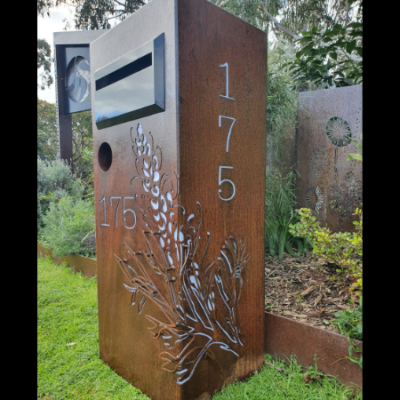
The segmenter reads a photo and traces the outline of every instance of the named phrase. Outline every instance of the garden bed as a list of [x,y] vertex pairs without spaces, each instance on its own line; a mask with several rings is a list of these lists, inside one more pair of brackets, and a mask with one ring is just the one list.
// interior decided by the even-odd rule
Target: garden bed
[[[57,266],[48,259],[38,258],[38,371],[37,398],[41,400],[56,399],[129,399],[149,399],[102,362],[98,355],[99,336],[98,327],[97,284],[95,279],[87,279],[79,273],[72,274],[71,269]],[[332,369],[330,363],[345,354],[346,347],[337,349],[338,340],[346,338],[276,316],[266,315],[265,325],[267,333],[265,347],[270,354],[281,354],[284,361],[278,362],[274,356],[265,355],[266,364],[260,370],[244,381],[229,385],[214,395],[211,399],[261,399],[272,398],[277,399],[303,400],[320,398],[361,400],[363,395],[357,394],[356,399],[352,398],[352,391],[333,378],[320,372],[324,367],[330,374]],[[306,367],[299,365],[293,356],[289,357],[300,345],[303,350],[299,355]],[[347,360],[342,360],[332,365],[345,372],[346,364],[353,364]],[[356,376],[351,376],[350,381],[358,384],[361,378],[361,368]],[[318,355],[318,372],[315,367],[314,354]],[[332,356],[326,355],[326,348],[330,349]],[[330,341],[331,346],[327,346],[326,340]],[[338,374],[339,380],[344,378]]]
[[265,263],[265,311],[324,329],[339,333],[339,331],[331,321],[335,318],[334,313],[349,307],[348,300],[358,303],[358,298],[349,292],[350,278],[341,277],[341,281],[332,278],[338,275],[335,265],[329,263],[323,258],[315,258],[310,255],[297,257],[284,253],[282,261],[276,257],[266,256]]
[[[312,366],[316,363],[323,373],[336,376],[340,381],[353,388],[354,384],[362,386],[362,370],[359,366],[348,359],[348,341],[345,336],[338,334],[338,330],[332,326],[331,321],[334,317],[332,313],[344,309],[349,296],[348,281],[337,282],[328,279],[334,275],[335,269],[326,263],[324,259],[315,259],[305,255],[298,259],[284,253],[283,260],[279,261],[277,257],[267,257],[265,266],[266,272],[265,288],[266,293],[265,336],[265,353],[285,359],[292,354],[296,354],[300,364],[306,367]],[[49,256],[55,262],[59,264],[64,262],[75,272],[79,271],[90,278],[96,276],[97,268],[96,260],[76,255],[71,255],[64,257],[54,257],[51,249],[44,248],[39,242],[37,248],[39,256]],[[354,344],[362,349],[362,342],[355,340]],[[308,290],[300,300],[298,295]]]

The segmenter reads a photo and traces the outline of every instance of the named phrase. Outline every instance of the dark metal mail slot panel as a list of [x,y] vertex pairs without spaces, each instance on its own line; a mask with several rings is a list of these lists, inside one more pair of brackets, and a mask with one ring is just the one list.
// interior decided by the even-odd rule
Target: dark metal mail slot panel
[[95,121],[97,128],[101,129],[161,112],[165,110],[164,43],[164,33],[153,40],[139,47],[94,73],[95,87],[94,101]]

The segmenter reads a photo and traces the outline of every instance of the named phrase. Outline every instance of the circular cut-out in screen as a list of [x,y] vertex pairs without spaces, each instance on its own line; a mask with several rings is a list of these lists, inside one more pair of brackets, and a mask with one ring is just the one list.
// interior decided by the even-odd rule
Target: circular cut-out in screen
[[66,88],[68,96],[71,100],[75,102],[80,103],[87,99],[90,89],[90,67],[89,63],[85,58],[81,56],[75,57],[69,62],[66,73]]
[[337,117],[331,117],[327,123],[326,128],[326,133],[329,139],[334,146],[340,147],[347,146],[351,141],[351,130],[349,125],[346,121],[341,118]]
[[100,147],[98,153],[98,161],[100,166],[103,171],[107,171],[110,167],[112,162],[112,151],[110,146],[107,142],[103,142]]

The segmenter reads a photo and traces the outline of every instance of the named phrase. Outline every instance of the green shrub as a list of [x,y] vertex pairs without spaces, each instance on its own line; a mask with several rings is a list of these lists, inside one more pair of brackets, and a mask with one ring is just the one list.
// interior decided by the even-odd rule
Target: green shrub
[[337,271],[340,279],[340,274],[353,276],[355,282],[352,283],[350,290],[354,290],[357,295],[361,295],[362,291],[362,213],[361,209],[355,209],[355,215],[359,215],[360,221],[353,222],[356,226],[356,232],[351,233],[347,232],[331,233],[328,228],[321,228],[320,224],[312,214],[310,209],[302,208],[296,211],[300,217],[300,221],[294,225],[290,224],[289,230],[291,234],[309,239],[313,248],[313,255],[321,256],[338,267]]
[[42,231],[42,240],[44,245],[53,249],[54,256],[63,256],[69,254],[76,254],[91,257],[95,256],[96,250],[94,241],[89,239],[94,238],[95,228],[94,202],[76,197],[64,196],[50,203],[50,207],[46,214],[42,217],[44,224]]
[[37,225],[39,235],[43,226],[43,218],[50,206],[51,198],[43,198],[52,194],[54,198],[59,199],[66,195],[73,196],[80,196],[82,191],[80,180],[75,177],[72,173],[69,166],[61,160],[47,161],[39,159],[37,161]]
[[288,67],[289,61],[294,59],[294,49],[290,44],[286,44],[282,42],[277,42],[274,47],[268,47],[267,91],[267,152],[272,155],[272,159],[278,161],[282,154],[284,144],[284,140],[292,137],[294,132],[297,119],[297,110],[298,94],[294,88],[294,78]]
[[362,296],[360,296],[358,308],[351,308],[340,311],[333,314],[336,318],[331,322],[332,326],[336,326],[341,334],[346,336],[350,344],[348,350],[349,354],[346,358],[353,362],[357,364],[362,368],[363,362],[363,356],[357,357],[352,357],[353,350],[356,353],[361,353],[362,351],[353,341],[353,339],[363,341],[363,307]]
[[265,239],[266,249],[272,257],[277,254],[282,261],[284,249],[292,255],[296,255],[291,246],[295,241],[300,254],[307,251],[307,239],[301,240],[292,236],[289,231],[289,226],[299,220],[299,216],[294,211],[294,207],[296,202],[294,176],[294,172],[290,171],[285,177],[277,168],[268,168],[266,172],[266,195],[265,218]]

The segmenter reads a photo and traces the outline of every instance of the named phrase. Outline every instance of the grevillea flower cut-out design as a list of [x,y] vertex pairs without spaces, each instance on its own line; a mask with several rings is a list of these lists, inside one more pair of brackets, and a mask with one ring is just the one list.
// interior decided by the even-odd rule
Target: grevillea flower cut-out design
[[[139,123],[136,136],[131,132],[137,175],[130,181],[139,180],[143,191],[139,200],[139,195],[135,194],[135,209],[142,219],[145,227],[142,232],[146,248],[136,251],[126,244],[126,256],[116,257],[121,268],[129,283],[123,285],[132,293],[131,304],[137,305],[139,315],[143,311],[147,301],[154,303],[161,312],[158,319],[151,315],[144,316],[152,324],[148,329],[156,340],[161,339],[166,349],[159,354],[162,364],[161,369],[178,375],[177,384],[182,385],[190,379],[199,363],[205,357],[218,364],[223,372],[227,366],[222,364],[220,352],[229,352],[234,358],[239,357],[238,346],[243,346],[242,335],[240,331],[238,303],[240,299],[243,285],[243,273],[251,255],[246,253],[246,244],[241,236],[235,237],[232,233],[226,240],[219,253],[208,265],[204,260],[212,236],[207,232],[207,240],[202,252],[199,244],[202,219],[202,208],[198,202],[198,216],[192,213],[185,218],[186,210],[175,201],[179,190],[179,179],[176,173],[173,181],[166,173],[162,174],[162,153],[159,147],[155,147],[151,133],[145,135]],[[182,219],[184,224],[178,225]]]

